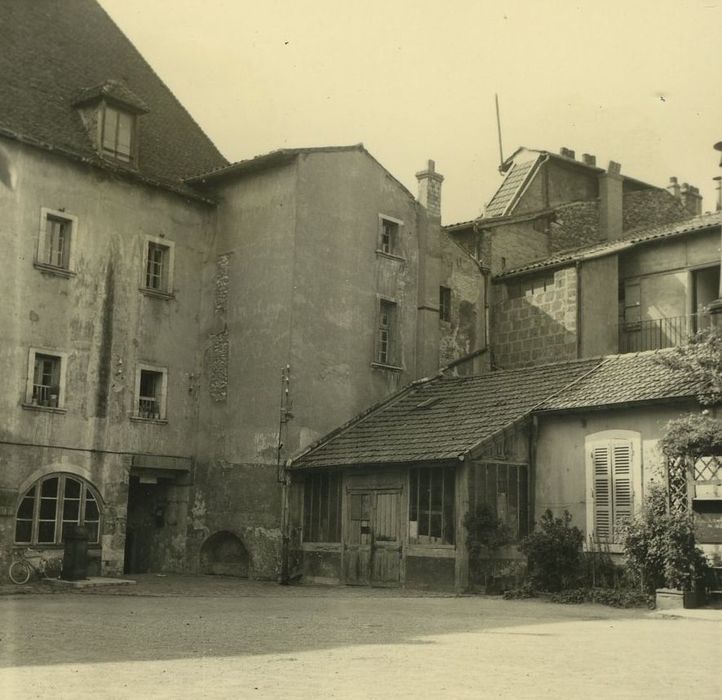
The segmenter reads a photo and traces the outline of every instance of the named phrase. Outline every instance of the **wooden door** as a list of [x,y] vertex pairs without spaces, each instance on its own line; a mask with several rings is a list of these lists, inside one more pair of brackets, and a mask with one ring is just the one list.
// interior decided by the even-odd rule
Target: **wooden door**
[[383,491],[369,490],[353,490],[348,493],[348,514],[344,535],[344,571],[346,583],[353,585],[398,585],[400,580],[401,540],[400,542],[400,490]]

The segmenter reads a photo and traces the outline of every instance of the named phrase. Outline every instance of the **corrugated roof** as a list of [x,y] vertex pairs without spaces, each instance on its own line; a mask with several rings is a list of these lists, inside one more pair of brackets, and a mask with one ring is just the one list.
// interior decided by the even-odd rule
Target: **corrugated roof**
[[702,388],[700,384],[681,371],[671,369],[660,360],[670,350],[661,350],[607,357],[594,371],[546,401],[537,409],[541,411],[552,411],[605,406],[690,397],[696,395]]
[[538,158],[531,160],[514,164],[511,170],[507,175],[499,188],[485,208],[484,217],[494,217],[501,216],[507,213],[518,196],[534,166],[538,162]]
[[407,387],[376,409],[353,420],[349,424],[321,439],[316,445],[294,459],[292,467],[299,468],[448,460],[458,458],[479,443],[528,414],[535,406],[600,364],[598,358],[524,369],[497,371],[473,377],[438,378]]
[[95,151],[77,109],[73,106],[85,91],[116,81],[126,87],[138,107],[146,107],[150,111],[139,118],[139,150],[138,175],[147,181],[175,183],[175,189],[191,192],[180,180],[191,173],[218,167],[227,163],[213,144],[135,48],[94,0],[4,0],[2,4],[2,48],[0,52],[0,130],[6,135],[81,157],[100,166],[125,171],[132,170],[102,160]]
[[722,212],[709,213],[678,222],[640,228],[627,232],[623,238],[559,252],[552,256],[535,261],[506,271],[496,276],[496,279],[502,279],[532,271],[561,266],[586,259],[608,255],[642,244],[658,240],[701,231],[719,226],[722,222]]
[[470,452],[500,432],[535,412],[549,412],[691,398],[700,390],[696,381],[662,363],[659,358],[670,351],[652,351],[641,353],[594,358],[521,369],[497,371],[477,376],[448,378],[439,377],[411,385],[318,441],[292,460],[291,467],[298,469],[372,464],[376,465],[454,460]]

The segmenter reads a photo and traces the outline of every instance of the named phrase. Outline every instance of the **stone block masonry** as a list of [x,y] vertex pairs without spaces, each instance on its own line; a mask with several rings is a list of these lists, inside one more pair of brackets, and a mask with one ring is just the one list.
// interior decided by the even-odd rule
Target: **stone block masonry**
[[492,343],[493,361],[498,368],[514,368],[575,359],[577,355],[577,284],[575,267],[554,271],[552,281],[548,273],[545,282],[540,277],[523,287],[531,288],[523,294],[519,292],[519,278],[504,284],[496,284],[493,291],[498,300],[492,304]]

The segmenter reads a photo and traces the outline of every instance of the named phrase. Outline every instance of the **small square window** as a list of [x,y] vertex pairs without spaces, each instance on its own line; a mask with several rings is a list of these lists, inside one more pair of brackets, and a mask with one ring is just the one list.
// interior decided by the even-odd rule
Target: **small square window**
[[55,353],[38,349],[31,349],[29,355],[28,373],[25,403],[26,407],[34,407],[54,409],[63,408],[64,402],[65,364],[66,356],[61,353]]
[[389,255],[399,255],[400,249],[400,229],[402,222],[392,218],[381,215],[379,217],[379,239],[378,248],[379,252]]
[[134,411],[134,418],[150,420],[165,420],[167,381],[167,371],[162,368],[153,368],[144,366],[138,368],[136,380],[136,393]]
[[142,288],[147,291],[167,295],[172,294],[173,280],[174,248],[173,243],[154,239],[147,238],[145,244],[144,262]]
[[451,289],[442,285],[439,289],[439,314],[440,320],[448,322],[451,321]]
[[69,272],[71,268],[71,250],[77,218],[58,211],[42,208],[36,260],[36,265],[45,268],[52,268],[62,274]]

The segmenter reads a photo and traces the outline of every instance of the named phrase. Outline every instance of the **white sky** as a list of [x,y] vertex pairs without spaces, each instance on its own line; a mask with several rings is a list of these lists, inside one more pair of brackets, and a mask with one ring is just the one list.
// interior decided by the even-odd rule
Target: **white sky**
[[610,159],[622,162],[622,172],[664,187],[672,174],[702,189],[705,210],[714,210],[715,192],[711,178],[721,173],[713,143],[722,140],[722,0],[530,0],[513,2],[476,0],[99,0],[104,7],[230,161],[241,160],[276,148],[364,143],[368,150],[415,193],[415,174],[432,157],[445,178],[442,205],[444,224],[475,218],[500,182],[494,94],[499,92],[505,157],[520,145],[556,151],[562,146],[594,154],[603,168]]

